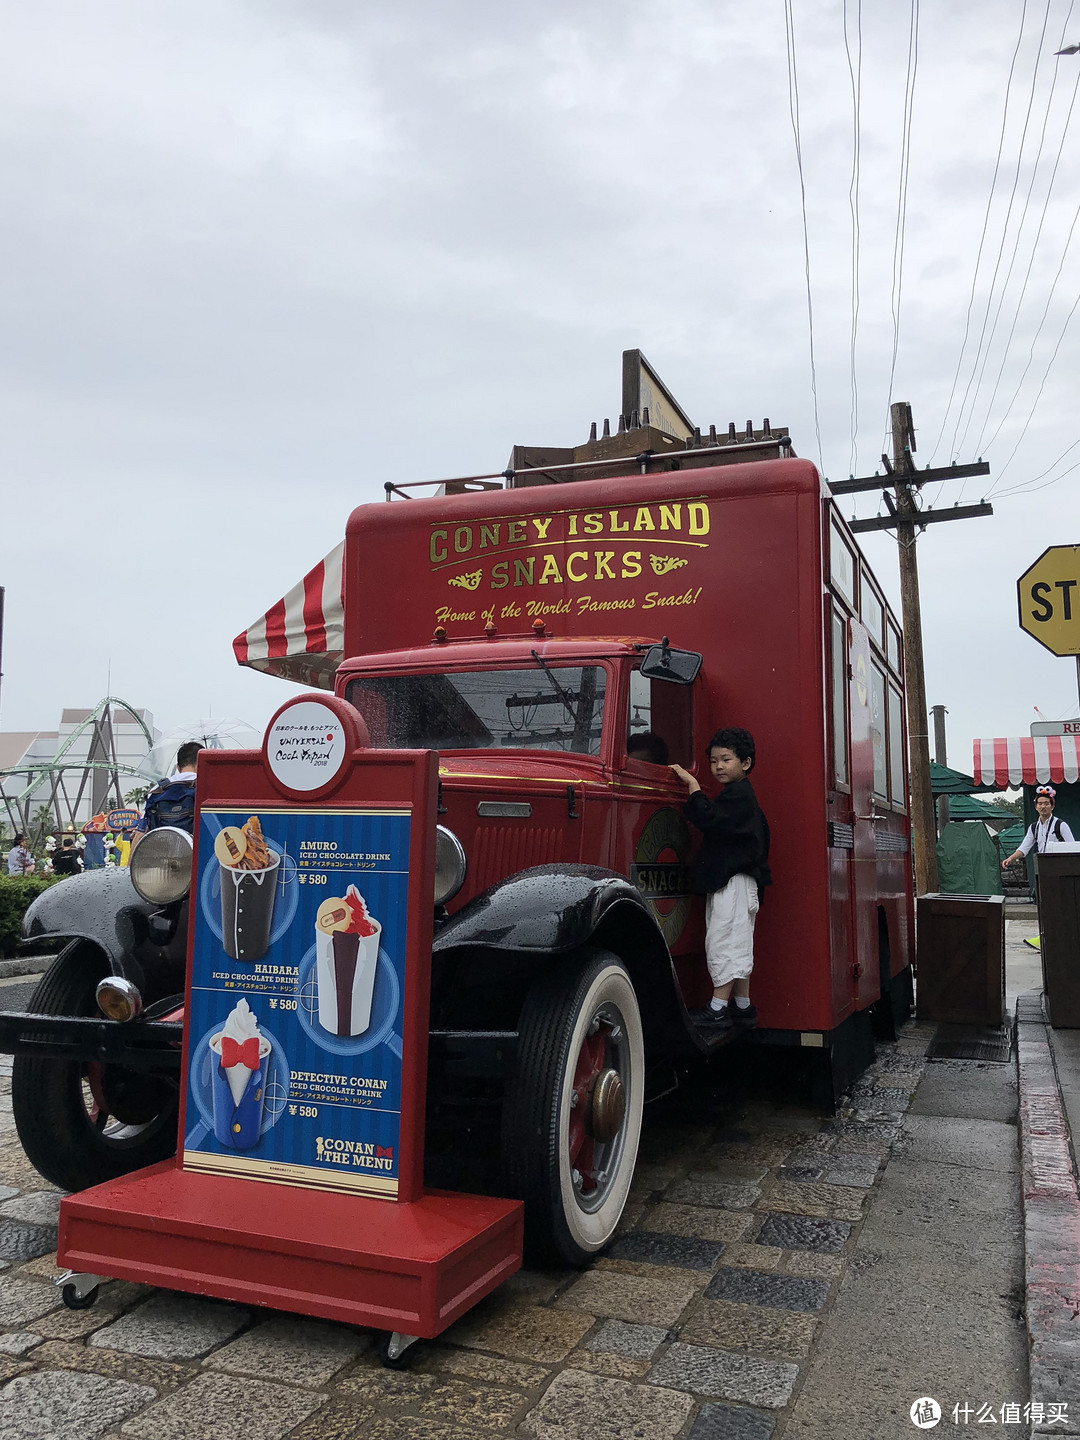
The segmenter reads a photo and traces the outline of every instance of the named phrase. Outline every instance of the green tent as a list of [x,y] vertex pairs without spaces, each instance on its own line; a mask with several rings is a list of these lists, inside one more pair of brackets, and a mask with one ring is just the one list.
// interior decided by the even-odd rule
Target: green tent
[[943,829],[937,843],[939,889],[942,893],[972,895],[998,895],[1002,893],[999,850],[983,824],[954,823],[950,821]]
[[997,837],[1002,856],[1006,856],[1014,852],[1023,840],[1027,828],[1022,822],[1018,822],[997,833]]
[[968,795],[986,793],[993,793],[1000,790],[1000,786],[993,784],[977,785],[972,777],[949,767],[941,765],[931,760],[930,767],[932,793],[936,796],[941,794],[956,795]]
[[1003,829],[1006,824],[1014,823],[1017,817],[997,806],[992,805],[965,795],[949,795],[948,800],[949,809],[948,814],[949,821],[962,821],[983,820]]

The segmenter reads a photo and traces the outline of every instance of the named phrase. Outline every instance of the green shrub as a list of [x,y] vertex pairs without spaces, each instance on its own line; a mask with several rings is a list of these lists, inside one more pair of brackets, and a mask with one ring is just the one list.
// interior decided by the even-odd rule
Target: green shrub
[[22,919],[25,912],[36,897],[63,877],[47,876],[32,876],[10,877],[0,875],[0,955],[14,955],[22,935]]

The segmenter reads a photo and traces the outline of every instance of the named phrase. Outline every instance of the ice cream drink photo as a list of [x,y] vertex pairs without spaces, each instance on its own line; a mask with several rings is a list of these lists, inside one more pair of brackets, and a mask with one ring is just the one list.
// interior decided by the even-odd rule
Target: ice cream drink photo
[[214,1133],[220,1145],[237,1150],[251,1149],[258,1143],[262,1126],[267,1074],[271,1045],[269,1039],[259,1031],[257,1020],[246,999],[241,998],[228,1016],[220,1031],[210,1038]]
[[335,1036],[356,1036],[364,1033],[369,1027],[382,926],[369,915],[365,900],[351,884],[343,898],[329,897],[320,904],[316,920],[316,964],[319,1026]]
[[250,962],[261,958],[269,947],[281,857],[267,845],[258,817],[253,816],[242,826],[225,826],[216,837],[214,847],[220,870],[222,933],[225,952],[232,959]]

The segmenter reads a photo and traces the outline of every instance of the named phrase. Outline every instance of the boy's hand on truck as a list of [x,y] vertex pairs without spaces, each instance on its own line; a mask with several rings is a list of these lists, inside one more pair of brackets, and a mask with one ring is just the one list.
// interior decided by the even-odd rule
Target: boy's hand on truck
[[688,785],[689,794],[693,794],[701,788],[695,777],[679,765],[673,763],[670,767],[674,774],[682,781]]

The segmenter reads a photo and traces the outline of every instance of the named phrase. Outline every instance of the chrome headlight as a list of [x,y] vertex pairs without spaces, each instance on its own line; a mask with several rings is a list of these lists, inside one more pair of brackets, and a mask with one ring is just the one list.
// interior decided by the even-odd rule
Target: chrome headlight
[[436,838],[434,901],[437,906],[444,905],[457,894],[464,882],[467,865],[465,851],[459,839],[446,827],[438,824]]
[[149,903],[163,905],[181,899],[190,888],[194,840],[186,832],[174,827],[162,827],[146,833],[132,851],[129,863],[130,878],[139,895]]

